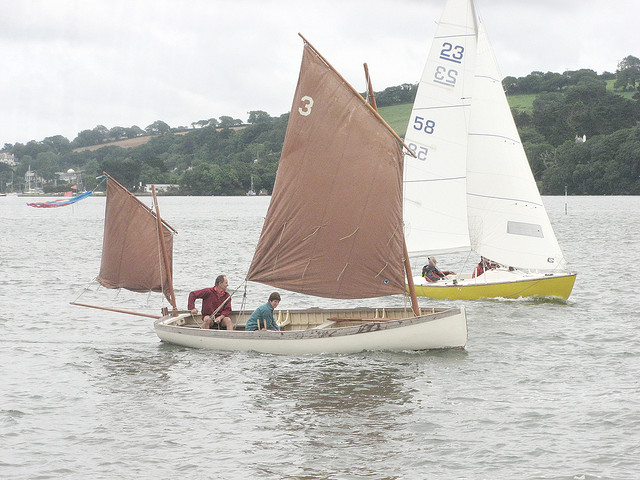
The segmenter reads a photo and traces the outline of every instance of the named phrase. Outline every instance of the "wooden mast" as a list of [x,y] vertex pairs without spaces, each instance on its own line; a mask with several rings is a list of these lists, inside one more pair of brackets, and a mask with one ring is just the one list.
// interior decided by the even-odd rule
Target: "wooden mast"
[[[404,266],[412,305],[412,309],[415,316],[420,316],[420,309],[415,291],[415,287],[412,274],[406,242],[403,234],[403,248]],[[377,113],[377,105],[367,64],[364,62],[364,67],[370,105]]]
[[172,278],[172,274],[169,262],[164,236],[162,232],[162,222],[161,218],[155,189],[155,185],[152,184],[152,193],[156,210],[156,217],[158,229],[157,228],[162,251],[165,269],[165,271],[169,285],[170,301],[173,307],[173,310],[177,310],[174,291],[173,286]]
[[368,92],[369,101],[371,106],[377,111],[377,104],[375,99],[375,95],[373,89],[371,79],[370,77],[367,63],[364,63],[365,77],[366,77]]

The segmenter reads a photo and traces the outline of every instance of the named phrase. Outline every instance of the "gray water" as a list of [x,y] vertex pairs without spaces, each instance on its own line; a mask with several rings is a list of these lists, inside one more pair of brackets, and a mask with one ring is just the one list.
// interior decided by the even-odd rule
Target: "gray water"
[[[464,351],[377,353],[341,355],[275,356],[252,353],[217,353],[177,347],[160,343],[149,319],[71,306],[70,301],[93,303],[158,314],[160,298],[99,289],[91,282],[99,270],[104,198],[89,198],[71,206],[55,209],[36,209],[25,206],[26,198],[2,197],[0,209],[0,479],[54,478],[389,479],[640,479],[640,353],[638,276],[640,272],[640,197],[568,197],[552,197],[544,200],[567,259],[579,275],[568,303],[516,300],[467,301],[469,341]],[[249,265],[269,198],[160,197],[161,214],[176,230],[174,263],[176,294],[184,309],[189,290],[210,286],[218,273],[228,274],[231,290],[241,285]],[[285,293],[280,308],[325,305],[327,301]],[[249,309],[262,303],[271,288],[250,283],[246,299]],[[445,305],[447,301],[420,300],[423,305]],[[234,308],[240,308],[242,291],[234,295]],[[382,299],[368,302],[397,304],[398,299]]]

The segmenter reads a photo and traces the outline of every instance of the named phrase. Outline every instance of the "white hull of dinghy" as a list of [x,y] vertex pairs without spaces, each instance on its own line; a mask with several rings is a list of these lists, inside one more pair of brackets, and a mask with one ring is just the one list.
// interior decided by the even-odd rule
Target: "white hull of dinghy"
[[[467,325],[465,308],[461,306],[445,309],[427,309],[433,312],[417,317],[399,318],[407,313],[405,309],[391,309],[379,310],[371,309],[278,311],[278,323],[283,324],[282,331],[243,331],[244,325],[239,323],[234,331],[199,329],[199,318],[186,313],[176,316],[168,315],[157,320],[154,325],[159,338],[166,342],[187,347],[229,351],[255,351],[264,353],[283,354],[353,353],[363,351],[391,350],[395,351],[464,348],[467,341]],[[246,320],[246,316],[237,320]]]

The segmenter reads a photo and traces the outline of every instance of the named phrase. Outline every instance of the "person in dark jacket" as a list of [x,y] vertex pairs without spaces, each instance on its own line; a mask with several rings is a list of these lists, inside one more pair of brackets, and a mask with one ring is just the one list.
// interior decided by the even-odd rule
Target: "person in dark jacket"
[[207,329],[224,327],[228,331],[233,330],[233,325],[230,316],[232,311],[231,306],[231,297],[227,291],[228,281],[226,275],[220,275],[216,278],[214,287],[194,291],[190,292],[188,299],[188,308],[194,316],[199,312],[195,306],[196,299],[202,299],[202,309],[203,323],[201,328]]
[[486,257],[481,256],[481,260],[480,261],[476,267],[472,275],[472,278],[475,278],[483,274],[487,268],[487,262],[485,258]]
[[[481,255],[481,259],[473,273],[471,278],[475,278],[483,274],[485,271],[499,268],[500,266],[499,264],[482,256]],[[510,271],[514,270],[510,266]]]
[[442,271],[438,269],[436,265],[437,261],[435,257],[428,257],[429,263],[423,267],[422,272],[422,276],[429,282],[436,282],[442,279],[451,274],[456,274],[452,271]]

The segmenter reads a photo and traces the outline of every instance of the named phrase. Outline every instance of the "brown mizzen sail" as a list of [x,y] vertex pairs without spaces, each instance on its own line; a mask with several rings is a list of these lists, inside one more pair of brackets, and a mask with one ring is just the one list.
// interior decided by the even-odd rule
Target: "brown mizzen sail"
[[[163,292],[170,303],[174,304],[171,281],[172,271],[173,229],[163,221],[158,223],[155,214],[114,179],[108,176],[103,246],[100,272],[97,279],[99,283],[108,288],[123,288],[137,292]],[[166,261],[158,231],[159,224],[161,226],[166,252]]]
[[276,287],[316,296],[332,298],[368,298],[404,293],[405,283],[403,264],[402,193],[403,154],[397,137],[365,102],[363,98],[305,42],[302,64],[272,197],[258,245],[247,278]]

